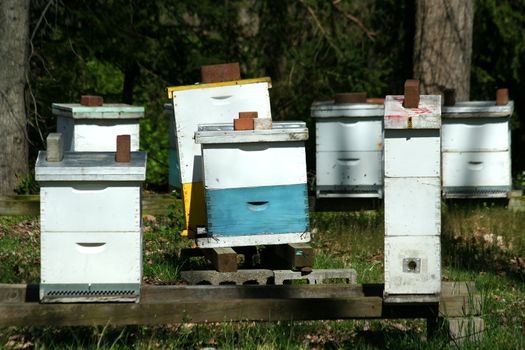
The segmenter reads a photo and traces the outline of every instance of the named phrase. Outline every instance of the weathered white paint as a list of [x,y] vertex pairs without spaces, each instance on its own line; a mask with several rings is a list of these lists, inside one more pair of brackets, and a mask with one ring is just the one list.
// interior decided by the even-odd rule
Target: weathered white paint
[[[400,294],[439,294],[441,289],[441,251],[440,236],[422,236],[418,237],[406,236],[390,237],[385,237],[385,296]],[[415,263],[414,270],[407,269],[407,265],[412,259]]]
[[35,171],[35,179],[40,182],[59,181],[59,182],[70,181],[144,181],[146,173],[146,153],[142,152],[132,152],[130,163],[119,163],[115,162],[115,154],[111,152],[65,152],[62,162],[48,162],[46,159],[46,151],[40,151],[36,162]]
[[443,187],[450,187],[454,186],[463,187],[483,187],[506,186],[510,187],[512,182],[510,157],[509,152],[443,152]]
[[52,107],[53,113],[57,118],[57,132],[64,133],[65,145],[65,149],[70,151],[83,152],[92,152],[109,151],[114,152],[116,148],[116,135],[129,134],[131,137],[131,151],[138,151],[140,142],[139,123],[139,119],[144,116],[144,107],[140,107],[123,104],[107,104],[97,107],[82,106],[78,104],[61,104],[55,103]]
[[335,189],[340,186],[361,186],[382,185],[383,181],[382,164],[382,154],[379,150],[369,152],[317,152],[316,167],[316,180],[317,186],[334,186]]
[[258,112],[258,118],[271,118],[271,112],[269,94],[270,81],[253,82],[249,79],[244,84],[242,80],[234,85],[217,86],[213,84],[205,84],[189,89],[172,91],[172,101],[174,110],[176,131],[180,163],[182,183],[202,182],[201,145],[194,143],[194,136],[199,124],[212,123],[232,123],[233,119],[237,118],[239,112],[253,111]]
[[206,189],[217,189],[298,184],[306,182],[306,156],[303,142],[289,142],[234,143],[233,138],[230,144],[202,144],[205,184]]
[[329,118],[352,117],[360,118],[367,117],[378,117],[382,118],[384,115],[384,105],[365,103],[349,103],[337,104],[332,100],[330,101],[321,101],[313,102],[311,108],[311,116],[314,118]]
[[277,142],[304,141],[308,139],[308,130],[304,122],[276,122],[272,124],[272,129],[248,130],[233,130],[232,124],[200,125],[195,135],[195,142],[201,144],[228,144],[251,143],[264,143],[268,142],[273,143]]
[[142,235],[140,232],[43,232],[41,238],[41,283],[52,284],[68,284],[85,283],[90,284],[105,283],[109,284],[124,283],[140,283],[142,271]]
[[271,245],[295,243],[306,243],[310,242],[310,232],[301,232],[297,233],[274,234],[258,235],[236,236],[205,237],[196,239],[196,243],[198,247],[203,248],[233,247],[242,246]]
[[506,197],[512,187],[511,164],[511,143],[510,120],[514,106],[512,101],[502,106],[496,106],[494,101],[471,101],[457,103],[456,106],[444,107],[442,135],[442,157],[444,196],[448,198],[485,198]]
[[414,238],[413,244],[418,245],[420,236],[433,236],[440,235],[441,227],[441,186],[439,177],[416,177],[394,178],[385,177],[384,189],[385,223],[385,236],[419,236]]
[[385,130],[384,168],[386,177],[413,177],[440,176],[440,149],[441,151],[439,130],[407,130],[398,129],[396,130]]
[[444,115],[442,129],[442,152],[458,152],[467,151],[471,152],[486,151],[508,151],[510,148],[509,117],[495,118],[466,118],[462,119],[456,118],[445,118]]
[[385,287],[384,292],[385,302],[402,302],[418,300],[419,295],[439,295],[441,286],[441,249],[440,245],[441,219],[441,198],[440,194],[441,174],[441,144],[440,133],[441,123],[440,96],[429,96],[425,95],[420,97],[419,108],[403,108],[403,96],[387,96],[385,100],[384,164],[385,170],[384,184],[385,236]]
[[316,120],[316,152],[333,151],[381,151],[383,147],[382,122],[382,118],[328,118]]
[[403,95],[397,96],[388,95],[385,99],[384,129],[440,129],[441,125],[441,96],[437,95],[421,95],[418,108],[404,108],[403,103],[404,99]]
[[140,195],[141,189],[140,182],[115,182],[93,181],[74,182],[65,181],[42,183],[40,193],[41,228],[42,232],[61,231],[73,232],[84,231],[94,232],[103,231],[140,231],[141,225],[140,209],[141,203]]
[[512,115],[514,107],[514,102],[510,101],[505,105],[496,105],[496,101],[461,101],[452,106],[442,106],[442,118],[495,118],[508,116]]

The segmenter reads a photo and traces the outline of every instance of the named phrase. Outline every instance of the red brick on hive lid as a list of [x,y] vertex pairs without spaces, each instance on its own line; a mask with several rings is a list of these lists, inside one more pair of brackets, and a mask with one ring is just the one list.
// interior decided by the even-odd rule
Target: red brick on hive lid
[[118,135],[116,141],[117,142],[116,146],[115,161],[121,163],[119,162],[125,163],[130,162],[131,158],[131,140],[130,135]]
[[238,119],[234,119],[234,130],[238,131],[247,130],[254,130],[254,118],[240,118]]
[[258,118],[258,112],[239,112],[238,117],[240,118],[238,119],[247,118]]
[[335,104],[354,103],[366,103],[367,97],[367,93],[365,92],[352,92],[348,93],[339,93],[335,94],[334,99]]
[[80,104],[84,106],[102,106],[103,104],[103,98],[102,96],[90,95],[82,95],[80,100]]
[[240,70],[240,66],[238,62],[221,64],[211,65],[206,65],[201,67],[201,83],[216,83],[220,82],[240,80],[241,79]]
[[406,108],[418,108],[419,104],[420,97],[419,86],[419,81],[415,79],[409,79],[405,81],[404,90],[404,97],[403,106]]
[[498,88],[496,92],[496,105],[504,105],[508,104],[509,100],[508,93],[508,89],[506,88]]

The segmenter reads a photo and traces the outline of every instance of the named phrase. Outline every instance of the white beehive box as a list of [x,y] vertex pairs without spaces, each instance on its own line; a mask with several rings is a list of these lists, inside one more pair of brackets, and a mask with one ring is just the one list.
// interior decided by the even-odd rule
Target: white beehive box
[[41,280],[40,297],[43,302],[110,301],[139,301],[142,266],[141,192],[141,184],[145,180],[146,164],[146,153],[132,151],[130,163],[115,163],[115,153],[87,152],[83,153],[66,152],[62,161],[49,163],[46,159],[46,152],[40,152],[35,166],[35,176],[41,187]]
[[185,215],[185,227],[182,233],[183,236],[194,236],[198,227],[206,226],[202,164],[202,155],[200,145],[194,142],[194,136],[199,124],[214,123],[231,123],[233,119],[237,117],[239,112],[253,111],[258,113],[258,118],[271,118],[271,110],[269,96],[270,78],[258,78],[224,82],[172,87],[168,88],[168,95],[173,104],[175,139],[177,143],[177,148]]
[[[404,295],[421,295],[415,300],[424,301],[435,301],[433,296],[440,292],[441,282],[441,253],[440,236],[394,236],[385,238],[385,298],[392,302],[406,302]],[[428,300],[423,296],[428,294]]]
[[308,137],[308,131],[304,122],[273,122],[273,129],[263,130],[233,131],[232,124],[213,124],[200,126],[194,140],[202,146],[207,217],[207,228],[206,237],[197,237],[197,245],[205,248],[227,246],[246,246],[308,242],[310,238],[308,220],[308,201],[306,181],[306,160],[304,142]]
[[494,101],[470,101],[468,102],[459,102],[452,106],[443,106],[442,147],[443,181],[443,195],[447,198],[473,198],[506,197],[511,190],[512,179],[511,172],[511,149],[510,120],[513,110],[513,102],[511,101],[505,105],[496,105]]
[[382,129],[384,110],[383,105],[360,103],[336,103],[332,101],[325,101],[321,102],[314,102],[311,107],[311,116],[316,119],[316,198],[343,197],[382,197],[382,160],[383,140]]
[[85,152],[114,152],[116,148],[115,141],[116,136],[126,134],[131,136],[131,151],[138,151],[140,138],[139,129],[139,119],[143,118],[144,114],[144,107],[140,107],[123,104],[104,104],[101,106],[84,106],[79,104],[69,103],[52,103],[52,114],[57,117],[57,132],[64,134],[64,148],[66,151]]
[[403,108],[403,96],[387,96],[385,100],[384,133],[384,167],[385,171],[384,186],[385,236],[385,280],[384,301],[393,303],[438,301],[441,285],[440,242],[441,220],[441,197],[440,193],[441,175],[440,153],[441,145],[440,131],[441,123],[441,109],[440,96],[422,95],[418,108]]

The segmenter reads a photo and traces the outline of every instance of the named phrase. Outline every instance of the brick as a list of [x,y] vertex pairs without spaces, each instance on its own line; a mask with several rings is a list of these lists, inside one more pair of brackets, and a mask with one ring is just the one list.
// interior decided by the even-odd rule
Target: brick
[[258,112],[239,112],[238,117],[240,118],[238,119],[247,118],[258,118]]
[[131,145],[131,140],[130,135],[118,135],[117,138],[116,151],[115,158],[116,162],[129,162],[131,159],[131,151],[130,153]]
[[254,119],[252,118],[244,118],[240,119],[234,119],[234,130],[240,131],[243,130],[254,130]]
[[215,83],[219,82],[239,80],[241,79],[240,72],[240,67],[238,62],[231,63],[212,65],[206,65],[201,67],[201,81],[204,83]]
[[103,98],[102,96],[88,95],[84,95],[82,96],[81,97],[80,104],[84,106],[102,106],[103,104]]
[[375,104],[384,105],[384,98],[367,98],[366,100],[366,104],[367,103]]
[[508,93],[508,89],[506,88],[501,88],[496,90],[496,105],[505,105],[507,104],[509,100]]
[[334,98],[334,102],[337,104],[350,103],[366,103],[367,96],[367,92],[354,92],[350,93],[340,93],[336,94]]
[[254,125],[254,130],[267,130],[272,129],[272,120],[269,118],[255,118],[257,119],[253,119]]
[[456,102],[455,95],[456,92],[455,89],[449,88],[445,89],[444,90],[444,105],[447,106],[454,106]]
[[64,152],[64,142],[62,133],[50,133],[46,140],[47,145],[46,148],[47,153],[46,154],[46,160],[49,162],[58,162],[62,161]]
[[420,95],[419,90],[419,81],[415,79],[408,79],[410,80],[406,80],[404,88],[404,99],[403,106],[406,108],[418,108],[419,104]]

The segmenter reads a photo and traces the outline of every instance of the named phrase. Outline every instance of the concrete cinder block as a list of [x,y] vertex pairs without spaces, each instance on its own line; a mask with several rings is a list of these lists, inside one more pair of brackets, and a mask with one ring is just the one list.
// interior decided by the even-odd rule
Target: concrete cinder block
[[272,129],[272,120],[269,118],[256,118],[258,119],[253,119],[254,125],[254,130],[267,130]]
[[446,323],[448,326],[448,334],[450,339],[452,343],[458,345],[466,341],[474,342],[478,342],[482,340],[485,327],[484,320],[480,317],[459,317],[455,318],[450,318],[446,319]]
[[47,152],[47,156],[46,160],[49,162],[58,162],[62,161],[64,152],[64,139],[62,133],[50,133],[46,139],[47,147],[46,145]]
[[282,270],[274,270],[274,283],[277,285],[282,285],[285,281],[300,280],[308,280],[308,284],[321,284],[330,279],[345,279],[346,283],[351,284],[355,284],[357,280],[357,272],[353,269],[320,269],[318,270],[314,270],[309,273],[304,273],[300,271]]
[[88,95],[84,95],[82,96],[81,97],[80,104],[84,106],[102,106],[103,104],[103,97],[101,96]]
[[191,271],[181,271],[181,277],[189,283],[193,285],[205,283],[208,283],[212,285],[229,284],[233,284],[240,285],[248,283],[252,284],[254,282],[260,285],[266,285],[271,277],[274,277],[273,271],[266,269],[253,269],[249,270],[239,270],[235,272],[220,272],[213,270]]
[[204,83],[215,83],[219,82],[239,80],[241,79],[240,72],[240,66],[238,62],[221,64],[211,65],[206,65],[201,67],[201,81]]
[[243,118],[241,119],[234,119],[234,130],[254,130],[254,118]]

